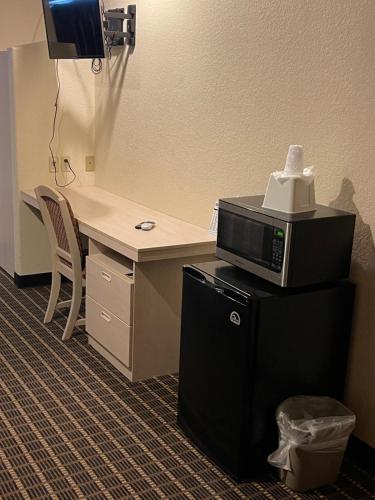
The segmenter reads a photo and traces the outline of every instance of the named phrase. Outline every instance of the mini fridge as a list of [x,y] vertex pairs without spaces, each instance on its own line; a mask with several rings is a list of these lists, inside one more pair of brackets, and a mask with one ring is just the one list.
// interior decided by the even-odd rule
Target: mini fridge
[[248,479],[267,466],[267,455],[278,447],[278,432],[275,416],[276,407],[285,399],[294,395],[326,395],[342,400],[344,387],[348,346],[351,328],[354,293],[354,285],[347,281],[301,289],[284,289],[265,281],[222,261],[184,267],[178,408],[178,423],[187,436],[220,467],[238,480]]

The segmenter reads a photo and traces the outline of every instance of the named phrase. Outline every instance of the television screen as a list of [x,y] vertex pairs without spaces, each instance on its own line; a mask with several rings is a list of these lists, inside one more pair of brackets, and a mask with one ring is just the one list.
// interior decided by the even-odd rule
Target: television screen
[[43,0],[43,6],[46,29],[50,58],[55,59],[98,58],[105,58],[105,53],[103,34],[102,19],[100,9],[99,0]]

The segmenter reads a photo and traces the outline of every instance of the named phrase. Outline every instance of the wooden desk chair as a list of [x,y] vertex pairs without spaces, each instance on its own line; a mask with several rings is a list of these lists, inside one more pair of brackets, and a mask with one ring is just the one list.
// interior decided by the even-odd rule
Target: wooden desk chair
[[[68,201],[61,193],[44,185],[38,186],[35,190],[43,221],[46,227],[51,249],[52,273],[52,281],[50,297],[44,320],[44,324],[52,321],[55,310],[71,306],[64,332],[61,340],[66,340],[70,338],[75,326],[81,326],[86,323],[84,319],[77,320],[81,304],[83,287],[85,286],[84,271],[84,255],[80,238],[78,224],[74,216]],[[71,300],[58,303],[58,299],[61,285],[61,275],[72,281],[73,291]]]

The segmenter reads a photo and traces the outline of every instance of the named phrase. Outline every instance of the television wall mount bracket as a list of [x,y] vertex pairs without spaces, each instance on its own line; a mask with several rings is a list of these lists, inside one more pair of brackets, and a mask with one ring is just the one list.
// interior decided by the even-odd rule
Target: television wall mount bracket
[[[126,13],[124,8],[109,9],[103,13],[104,19],[104,32],[107,42],[111,47],[116,46],[121,46],[125,45],[125,39],[127,44],[134,47],[136,39],[136,5],[129,5]],[[124,31],[124,22],[126,19],[126,31]]]

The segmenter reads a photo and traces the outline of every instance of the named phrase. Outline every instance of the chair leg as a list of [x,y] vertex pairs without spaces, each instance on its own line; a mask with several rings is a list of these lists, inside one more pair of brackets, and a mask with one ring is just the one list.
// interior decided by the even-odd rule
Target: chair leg
[[44,319],[44,323],[48,323],[52,320],[56,307],[59,295],[61,284],[61,276],[59,272],[53,270],[52,277],[51,290],[47,309],[45,315]]
[[62,340],[66,340],[70,339],[77,321],[78,315],[80,310],[82,298],[82,284],[80,283],[73,282],[73,287],[72,302],[68,318],[65,329],[63,335]]

